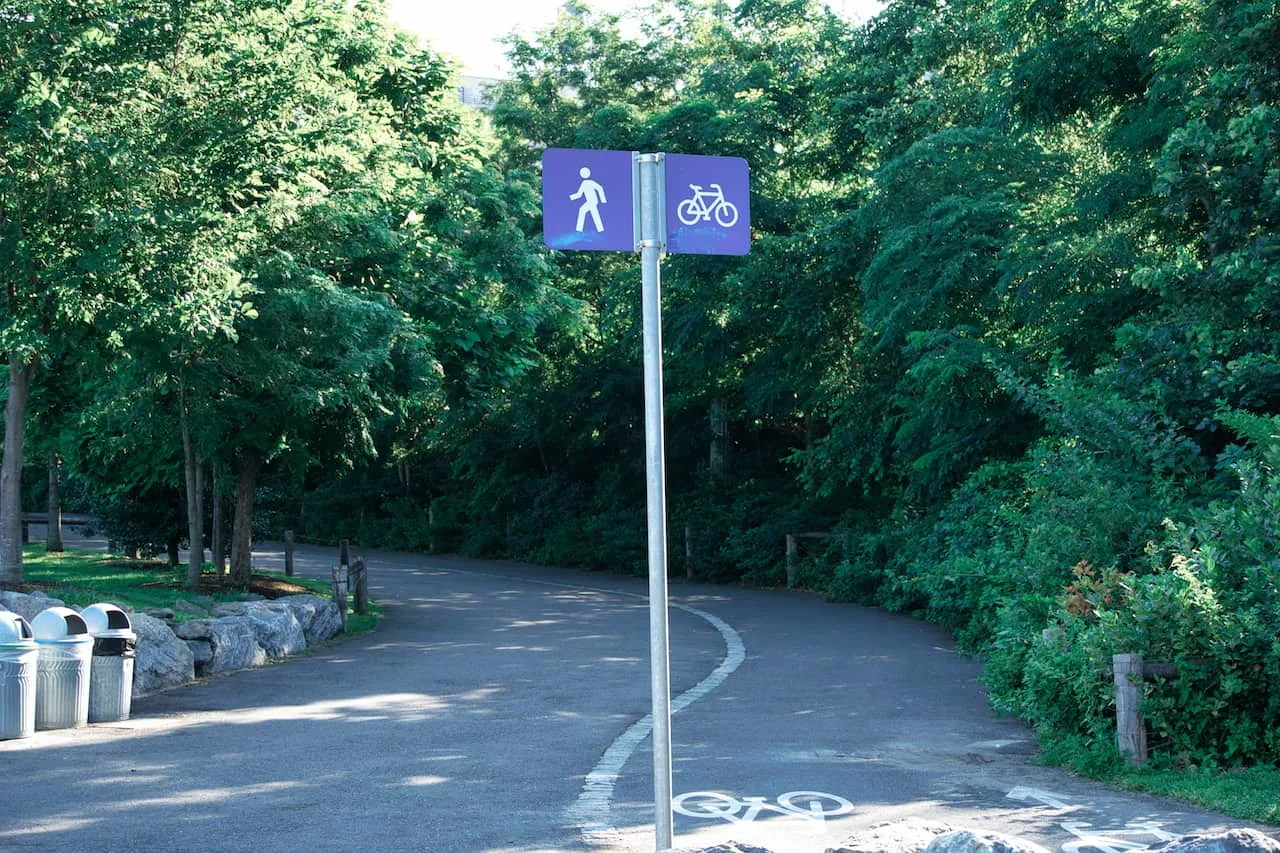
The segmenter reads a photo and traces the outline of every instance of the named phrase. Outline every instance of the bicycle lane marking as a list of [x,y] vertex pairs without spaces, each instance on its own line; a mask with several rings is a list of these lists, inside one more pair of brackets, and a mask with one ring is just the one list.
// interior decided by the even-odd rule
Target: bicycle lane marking
[[[747,796],[740,799],[715,791],[693,791],[674,797],[673,807],[676,812],[689,817],[704,819],[719,819],[735,824],[754,821],[761,812],[769,812],[824,824],[827,817],[843,816],[853,812],[854,808],[851,802],[837,795],[814,791],[793,791],[778,795],[776,805],[763,796]],[[834,803],[834,809],[824,809],[824,801]],[[807,801],[808,807],[796,804],[796,800]]]
[[[587,776],[577,801],[564,812],[570,825],[576,826],[583,841],[590,845],[601,845],[621,840],[621,835],[611,822],[609,814],[616,784],[627,761],[643,741],[651,734],[653,727],[653,714],[648,714],[635,722],[616,738]],[[745,661],[745,645],[737,631],[725,621],[710,613],[670,599],[669,607],[679,609],[706,621],[721,635],[726,647],[726,654],[717,667],[696,685],[670,700],[673,714],[688,707],[706,696],[726,681]],[[491,577],[528,584],[648,600],[648,595],[617,590],[451,567],[437,566],[434,570],[450,573]]]

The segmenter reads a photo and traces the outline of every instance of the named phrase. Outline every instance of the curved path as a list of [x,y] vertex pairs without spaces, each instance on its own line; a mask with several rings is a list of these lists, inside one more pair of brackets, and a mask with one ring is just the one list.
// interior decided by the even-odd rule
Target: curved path
[[[386,615],[376,632],[265,668],[241,672],[135,700],[133,720],[0,742],[0,850],[293,851],[652,851],[647,602],[642,579],[413,554],[367,553],[371,591]],[[911,817],[1012,833],[1070,853],[1092,846],[1079,836],[1106,834],[1110,853],[1196,829],[1221,828],[1239,823],[1153,798],[1123,795],[1029,762],[1033,746],[1022,725],[993,718],[977,682],[978,665],[957,655],[942,632],[916,621],[794,593],[675,585],[670,616],[677,844],[692,845],[735,839],[786,853],[820,851],[867,827]],[[334,551],[300,547],[298,573],[327,578]],[[259,553],[258,566],[278,569],[283,555],[268,545]]]

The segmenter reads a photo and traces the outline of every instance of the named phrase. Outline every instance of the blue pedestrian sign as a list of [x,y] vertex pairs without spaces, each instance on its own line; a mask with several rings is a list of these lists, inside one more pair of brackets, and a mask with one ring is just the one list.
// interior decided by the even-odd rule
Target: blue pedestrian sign
[[666,250],[671,253],[743,255],[750,251],[749,171],[747,161],[740,158],[667,154],[664,161],[665,185]]
[[[636,154],[625,151],[550,148],[543,153],[543,207],[544,241],[550,248],[574,250],[636,251],[641,237],[638,228],[641,204]],[[669,253],[743,255],[750,250],[749,166],[743,158],[668,154],[655,156],[662,176],[658,201],[663,248]]]
[[544,240],[547,246],[557,249],[623,251],[636,251],[635,169],[633,152],[621,151],[548,148],[543,155],[543,208]]

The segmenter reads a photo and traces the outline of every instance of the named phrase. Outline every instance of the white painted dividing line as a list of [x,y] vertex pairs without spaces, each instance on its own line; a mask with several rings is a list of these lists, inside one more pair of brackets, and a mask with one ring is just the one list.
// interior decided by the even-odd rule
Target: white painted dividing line
[[[609,812],[616,783],[626,762],[653,729],[653,717],[650,713],[634,723],[613,742],[587,777],[577,801],[565,812],[568,820],[577,827],[584,842],[591,845],[607,845],[621,840],[621,835],[610,821]],[[738,632],[721,619],[704,611],[675,602],[669,602],[670,606],[695,615],[711,624],[721,634],[726,646],[726,655],[714,671],[696,685],[673,699],[670,706],[673,714],[697,702],[722,684],[745,661],[745,646]]]

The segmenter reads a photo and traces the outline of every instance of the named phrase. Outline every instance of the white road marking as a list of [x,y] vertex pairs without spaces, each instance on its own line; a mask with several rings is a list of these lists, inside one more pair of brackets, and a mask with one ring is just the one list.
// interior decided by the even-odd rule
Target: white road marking
[[[696,791],[679,795],[673,799],[673,810],[685,816],[703,819],[720,819],[734,824],[753,821],[763,811],[824,823],[827,817],[845,815],[854,812],[853,804],[845,798],[824,792],[808,791],[791,791],[778,796],[776,805],[768,802],[766,797],[748,796],[740,799],[715,791]],[[827,810],[823,801],[828,801],[835,806]]]
[[1008,792],[1007,797],[1013,799],[1023,801],[1034,801],[1058,809],[1066,809],[1071,807],[1062,795],[1038,789],[1023,787],[1016,787]]
[[1084,849],[1092,849],[1107,853],[1121,853],[1148,847],[1151,842],[1130,840],[1136,837],[1152,836],[1158,841],[1171,841],[1178,837],[1162,829],[1161,824],[1149,821],[1130,821],[1125,829],[1112,829],[1101,832],[1089,832],[1090,823],[1078,822],[1062,822],[1060,826],[1075,835],[1077,840],[1064,844],[1062,850],[1066,853],[1077,853]]
[[[613,742],[587,777],[577,801],[565,812],[569,821],[578,827],[582,838],[587,844],[607,844],[620,840],[620,833],[610,822],[609,811],[616,783],[626,762],[653,729],[653,717],[650,713],[634,723]],[[717,629],[726,644],[726,655],[714,671],[692,688],[672,699],[671,708],[674,713],[690,706],[721,685],[745,661],[745,647],[740,635],[727,623],[711,614],[677,602],[669,602],[670,606],[700,617]],[[624,595],[634,595],[629,593],[613,593]]]

